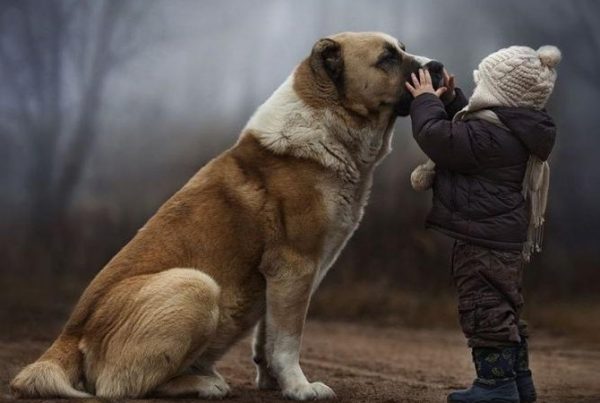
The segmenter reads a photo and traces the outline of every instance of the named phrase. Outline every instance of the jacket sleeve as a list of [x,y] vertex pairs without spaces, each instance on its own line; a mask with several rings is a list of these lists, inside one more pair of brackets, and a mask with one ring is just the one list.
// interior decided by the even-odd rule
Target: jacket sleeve
[[420,147],[430,159],[434,161],[438,167],[454,171],[466,173],[477,168],[479,164],[473,150],[470,129],[471,121],[460,121],[454,122],[450,120],[442,102],[433,94],[422,94],[413,101],[410,111],[412,122],[413,135]]
[[460,88],[455,88],[455,96],[453,100],[449,103],[445,105],[445,109],[449,119],[452,119],[456,113],[463,109],[467,104],[468,102],[464,94]]

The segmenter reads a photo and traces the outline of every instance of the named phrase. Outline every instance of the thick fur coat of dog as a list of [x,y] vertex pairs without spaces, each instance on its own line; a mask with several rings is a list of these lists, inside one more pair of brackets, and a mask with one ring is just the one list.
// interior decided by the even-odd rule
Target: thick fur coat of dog
[[405,78],[424,63],[422,58],[408,54],[395,38],[379,33],[343,33],[317,41],[311,53],[250,119],[236,144],[202,168],[181,190],[168,200],[121,251],[98,274],[82,295],[59,337],[37,361],[23,369],[11,382],[11,391],[18,397],[86,397],[92,395],[109,398],[190,395],[207,398],[220,398],[228,394],[230,388],[213,366],[231,345],[255,327],[253,357],[257,367],[257,385],[261,388],[280,388],[285,397],[302,400],[334,397],[333,391],[323,383],[308,381],[298,363],[301,340],[309,299],[360,222],[369,193],[374,168],[389,151],[394,121],[399,114],[406,114]]

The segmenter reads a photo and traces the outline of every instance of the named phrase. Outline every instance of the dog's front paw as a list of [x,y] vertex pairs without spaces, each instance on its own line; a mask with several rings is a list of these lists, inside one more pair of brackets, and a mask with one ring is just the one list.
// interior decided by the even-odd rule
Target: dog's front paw
[[311,400],[332,399],[336,398],[335,392],[329,387],[323,383],[319,382],[307,383],[300,384],[285,390],[283,392],[284,397],[295,400]]

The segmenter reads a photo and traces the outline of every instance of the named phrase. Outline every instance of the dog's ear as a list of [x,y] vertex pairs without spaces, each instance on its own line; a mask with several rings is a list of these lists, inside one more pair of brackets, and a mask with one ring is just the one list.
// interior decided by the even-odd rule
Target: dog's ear
[[311,67],[315,73],[329,77],[334,83],[338,84],[342,77],[344,65],[343,61],[341,45],[333,39],[324,38],[317,41],[313,47],[310,58],[311,62],[310,63]]

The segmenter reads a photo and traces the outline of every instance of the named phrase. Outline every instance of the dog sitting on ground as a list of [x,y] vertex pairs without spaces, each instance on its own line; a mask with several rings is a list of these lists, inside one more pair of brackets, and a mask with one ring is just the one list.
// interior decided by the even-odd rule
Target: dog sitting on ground
[[406,78],[428,61],[409,54],[395,38],[381,33],[343,33],[319,40],[309,55],[251,118],[236,144],[202,168],[180,191],[170,198],[123,249],[96,276],[81,297],[59,337],[37,361],[23,369],[10,383],[13,394],[22,397],[74,397],[137,398],[147,396],[196,396],[204,398],[222,398],[231,390],[214,365],[230,346],[255,327],[253,357],[258,371],[257,386],[264,389],[280,388],[285,397],[302,400],[335,397],[333,390],[321,382],[309,382],[300,367],[299,356],[302,333],[310,298],[360,222],[368,198],[374,168],[389,152],[395,117],[407,114],[411,97],[404,88]]

